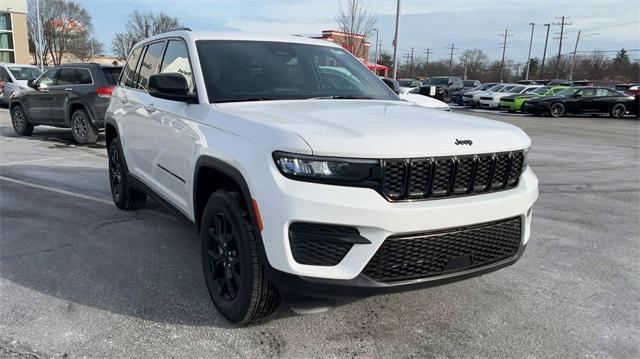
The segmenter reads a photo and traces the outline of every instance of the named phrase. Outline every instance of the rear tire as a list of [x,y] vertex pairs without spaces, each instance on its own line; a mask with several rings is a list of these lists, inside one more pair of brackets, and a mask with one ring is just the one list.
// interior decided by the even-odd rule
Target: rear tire
[[127,167],[118,138],[114,138],[109,145],[108,154],[109,176],[109,180],[113,202],[119,209],[126,210],[132,210],[141,208],[146,203],[147,194],[134,188],[129,184]]
[[558,118],[564,116],[565,112],[565,107],[562,103],[556,102],[557,103],[552,103],[549,108],[549,115],[554,118]]
[[207,203],[202,217],[200,233],[203,271],[210,296],[218,310],[225,318],[234,323],[247,323],[257,321],[270,315],[279,307],[281,301],[279,291],[267,278],[260,255],[257,239],[245,209],[241,205],[240,195],[236,192],[218,190],[212,194]]
[[614,118],[623,118],[627,111],[626,107],[623,103],[618,103],[613,106],[610,113],[610,116]]
[[85,110],[77,110],[72,113],[71,119],[71,128],[74,139],[78,144],[94,143],[97,141],[98,135],[98,131],[91,122],[89,116]]
[[34,125],[29,122],[24,111],[20,105],[14,107],[11,111],[12,125],[15,133],[21,136],[29,136],[33,133]]

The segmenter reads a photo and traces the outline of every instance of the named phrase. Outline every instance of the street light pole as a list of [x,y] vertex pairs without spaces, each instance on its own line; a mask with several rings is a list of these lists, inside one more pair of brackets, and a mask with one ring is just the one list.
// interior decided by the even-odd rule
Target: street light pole
[[551,24],[549,23],[547,24],[542,25],[546,27],[547,27],[545,42],[541,67],[539,79],[543,79],[544,66],[545,64],[546,55],[548,40],[549,32]]
[[371,29],[376,32],[376,40],[374,64],[374,72],[377,76],[377,72],[378,54],[379,34],[379,30],[375,28]]
[[527,66],[525,80],[529,80],[530,65],[531,53],[533,36],[534,32],[535,23],[530,23],[531,27],[531,32],[529,49],[527,61]]
[[398,56],[398,46],[399,32],[400,10],[400,0],[397,0],[396,20],[395,25],[395,31],[393,43],[394,50],[393,59],[393,80],[397,79],[398,61],[397,54]]
[[38,37],[37,35],[38,50],[37,50],[39,58],[39,66],[41,71],[43,71],[43,64],[44,60],[43,56],[42,39],[42,32],[40,15],[39,6],[39,1],[41,0],[36,0],[35,3],[36,13],[37,33]]

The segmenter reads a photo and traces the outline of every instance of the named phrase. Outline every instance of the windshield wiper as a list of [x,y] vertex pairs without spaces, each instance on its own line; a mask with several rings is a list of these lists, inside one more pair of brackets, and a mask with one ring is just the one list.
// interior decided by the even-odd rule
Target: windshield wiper
[[310,100],[314,100],[335,99],[372,99],[374,98],[369,96],[349,95],[342,95],[344,96],[337,95],[333,95],[331,96],[324,96],[309,98]]
[[220,103],[237,102],[241,102],[260,101],[264,101],[275,100],[272,98],[253,96],[255,97],[237,98],[225,98],[215,99],[214,103]]

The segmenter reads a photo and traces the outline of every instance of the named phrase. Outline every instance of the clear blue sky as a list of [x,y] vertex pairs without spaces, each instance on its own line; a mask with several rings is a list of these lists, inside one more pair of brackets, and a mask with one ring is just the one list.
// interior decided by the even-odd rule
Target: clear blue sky
[[[413,46],[417,56],[426,48],[436,49],[432,58],[448,58],[446,47],[454,41],[457,55],[467,48],[480,48],[486,51],[491,58],[498,58],[501,54],[499,33],[506,28],[514,35],[508,38],[507,57],[517,62],[526,61],[530,31],[529,22],[536,23],[532,56],[541,57],[544,44],[545,29],[541,24],[560,21],[555,16],[567,15],[572,25],[567,27],[563,53],[572,52],[578,30],[583,30],[579,50],[616,50],[623,47],[630,49],[640,49],[640,0],[542,0],[532,1],[464,0],[402,0],[400,47],[403,53]],[[125,14],[137,9],[143,11],[161,11],[179,18],[184,25],[199,30],[260,32],[274,34],[294,34],[318,36],[323,29],[336,28],[335,21],[339,0],[108,0],[76,0],[88,10],[93,18],[96,35],[109,52],[113,33],[123,30],[126,19]],[[390,51],[394,24],[395,0],[371,0],[370,5],[377,14],[383,49]],[[558,42],[553,40],[553,33],[559,31],[559,26],[552,26],[549,44],[550,54],[557,53]],[[631,52],[631,58],[640,58],[640,52]]]

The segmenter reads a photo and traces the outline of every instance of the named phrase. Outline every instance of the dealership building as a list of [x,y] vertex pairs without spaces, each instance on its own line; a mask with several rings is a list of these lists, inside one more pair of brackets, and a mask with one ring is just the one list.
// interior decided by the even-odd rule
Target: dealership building
[[28,44],[27,15],[27,0],[0,0],[0,62],[26,64],[30,63],[30,58]]

